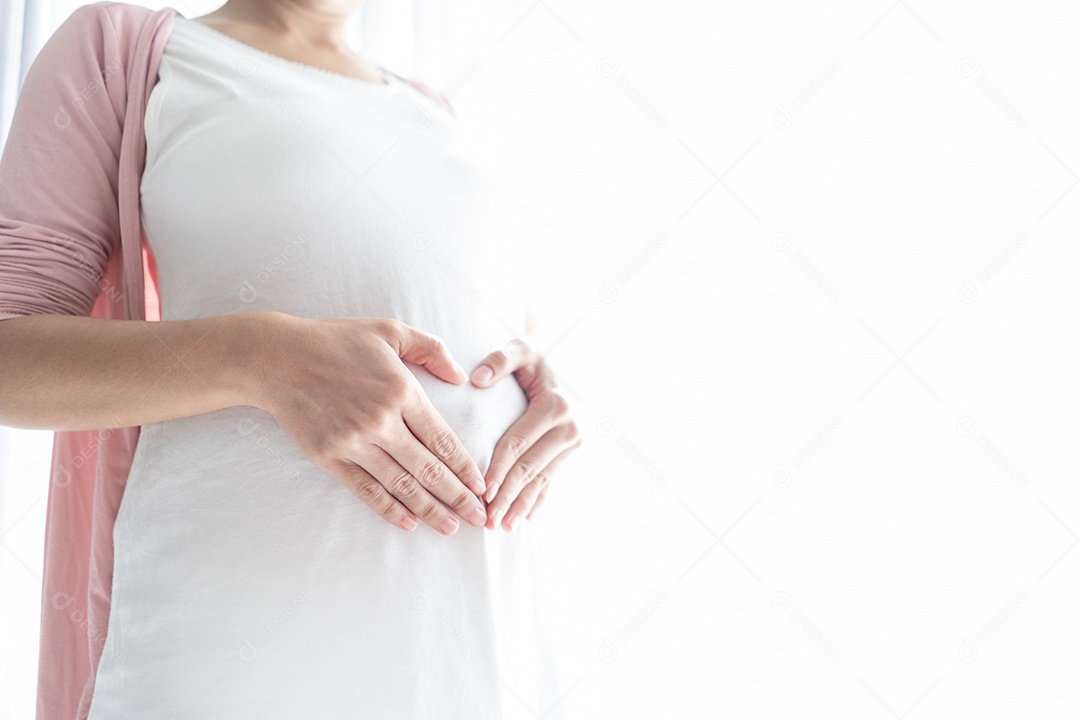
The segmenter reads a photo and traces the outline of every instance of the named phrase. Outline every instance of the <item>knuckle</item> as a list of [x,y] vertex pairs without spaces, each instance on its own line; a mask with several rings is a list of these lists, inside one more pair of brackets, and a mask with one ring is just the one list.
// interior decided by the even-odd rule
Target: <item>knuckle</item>
[[532,356],[533,352],[533,347],[520,338],[515,337],[508,343],[507,348],[501,353],[508,361],[512,355],[522,358],[527,358]]
[[412,389],[411,385],[407,378],[394,374],[384,379],[381,384],[383,393],[384,404],[395,409],[399,408],[410,396]]
[[508,350],[505,348],[501,348],[492,353],[487,363],[496,371],[502,370],[504,366],[508,364],[510,357]]
[[444,515],[443,509],[439,503],[430,500],[426,500],[419,503],[418,509],[416,511],[416,515],[427,523],[433,526],[437,526],[442,519]]
[[524,453],[528,446],[527,440],[523,437],[519,435],[514,434],[512,435],[507,435],[505,441],[507,450],[512,456],[517,457]]
[[385,505],[385,500],[377,482],[369,481],[354,482],[355,490],[360,499],[368,505],[374,508],[378,505]]
[[356,430],[343,439],[345,443],[351,446],[360,447],[360,444],[372,438],[385,438],[391,430],[394,422],[398,416],[397,412],[387,408],[380,407],[373,410],[365,415]]
[[391,436],[395,428],[402,422],[400,409],[396,408],[386,408],[376,414],[373,423],[373,430],[379,437],[384,438]]
[[325,437],[320,437],[314,441],[308,451],[309,456],[315,465],[321,468],[325,468],[333,465],[337,459],[334,451],[333,444],[329,438]]
[[473,507],[475,495],[467,491],[462,491],[455,495],[455,496],[451,501],[451,506],[462,515]]
[[454,458],[457,453],[457,445],[454,441],[452,432],[445,430],[437,430],[431,438],[431,448],[438,457],[444,460],[449,460]]
[[363,447],[366,443],[368,434],[363,428],[358,425],[350,425],[348,428],[341,431],[337,436],[334,443],[336,447],[341,448],[351,454]]
[[534,463],[527,461],[523,461],[517,463],[512,471],[516,479],[523,483],[528,483],[538,474],[539,470]]
[[390,481],[388,489],[396,496],[407,496],[413,492],[415,483],[411,474],[406,472],[398,475]]
[[421,467],[418,478],[422,484],[429,487],[438,484],[443,478],[443,464],[437,460],[433,459],[425,462]]
[[321,434],[314,440],[311,453],[319,465],[335,463],[344,456],[352,455],[357,450],[363,446],[363,433],[354,428],[349,428]]
[[395,411],[377,409],[369,413],[358,423],[352,439],[348,440],[349,445],[355,450],[366,449],[373,445],[378,445],[378,441],[393,437],[394,433],[394,423],[399,417]]
[[537,485],[541,491],[547,487],[550,483],[550,476],[546,473],[538,473],[533,480]]
[[570,408],[569,403],[563,395],[555,392],[550,392],[545,395],[547,404],[552,413],[560,417],[569,414]]
[[396,348],[400,347],[405,340],[404,324],[395,318],[384,318],[373,319],[369,327],[375,336],[390,346]]
[[379,327],[384,335],[391,337],[402,337],[404,329],[404,323],[396,318],[390,318],[388,317],[379,319]]

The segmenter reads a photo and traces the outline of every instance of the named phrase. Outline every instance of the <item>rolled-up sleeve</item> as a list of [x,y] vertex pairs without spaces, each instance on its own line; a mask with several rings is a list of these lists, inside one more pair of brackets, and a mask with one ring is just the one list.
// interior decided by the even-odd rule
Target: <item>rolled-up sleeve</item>
[[123,67],[114,59],[111,66],[106,59],[115,55],[116,31],[106,13],[96,13],[85,4],[74,11],[49,38],[27,72],[0,162],[0,319],[36,314],[89,315],[100,292],[111,255],[120,249],[118,174],[126,95]]

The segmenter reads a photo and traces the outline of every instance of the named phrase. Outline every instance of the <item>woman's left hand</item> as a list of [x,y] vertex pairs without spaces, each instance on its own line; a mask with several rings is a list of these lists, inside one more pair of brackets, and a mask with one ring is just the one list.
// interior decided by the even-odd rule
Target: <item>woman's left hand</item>
[[475,368],[470,379],[476,387],[489,387],[512,372],[528,398],[528,408],[507,430],[498,442],[485,476],[488,519],[484,526],[494,531],[501,517],[503,530],[510,531],[522,516],[530,520],[545,498],[552,473],[582,441],[578,425],[571,419],[569,403],[557,388],[553,373],[537,351],[521,339],[515,338],[503,348],[488,355]]

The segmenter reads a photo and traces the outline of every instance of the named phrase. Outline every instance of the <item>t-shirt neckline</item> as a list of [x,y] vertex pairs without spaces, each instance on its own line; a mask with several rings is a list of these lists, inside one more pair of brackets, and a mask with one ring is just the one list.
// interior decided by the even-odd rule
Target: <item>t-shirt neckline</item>
[[204,29],[208,34],[256,55],[293,68],[354,85],[371,87],[372,89],[383,88],[387,89],[396,87],[397,75],[380,64],[375,65],[383,75],[384,82],[376,82],[362,79],[306,63],[299,62],[258,48],[220,31],[198,20],[184,16],[178,13],[176,17],[191,25],[196,25]]

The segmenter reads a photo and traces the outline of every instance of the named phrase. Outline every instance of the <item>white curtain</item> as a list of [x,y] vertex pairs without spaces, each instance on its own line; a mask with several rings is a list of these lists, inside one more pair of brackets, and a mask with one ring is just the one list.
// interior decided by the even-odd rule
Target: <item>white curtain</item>
[[[52,432],[17,430],[0,426],[0,718],[30,718],[34,713],[44,525],[52,439]],[[19,0],[0,0],[0,147],[4,147],[22,83],[33,60],[58,23],[54,22],[56,7],[54,3]]]
[[43,2],[28,2],[24,0],[3,0],[0,4],[0,99],[0,148],[6,139],[21,84],[32,61],[55,27],[54,18],[55,3]]

